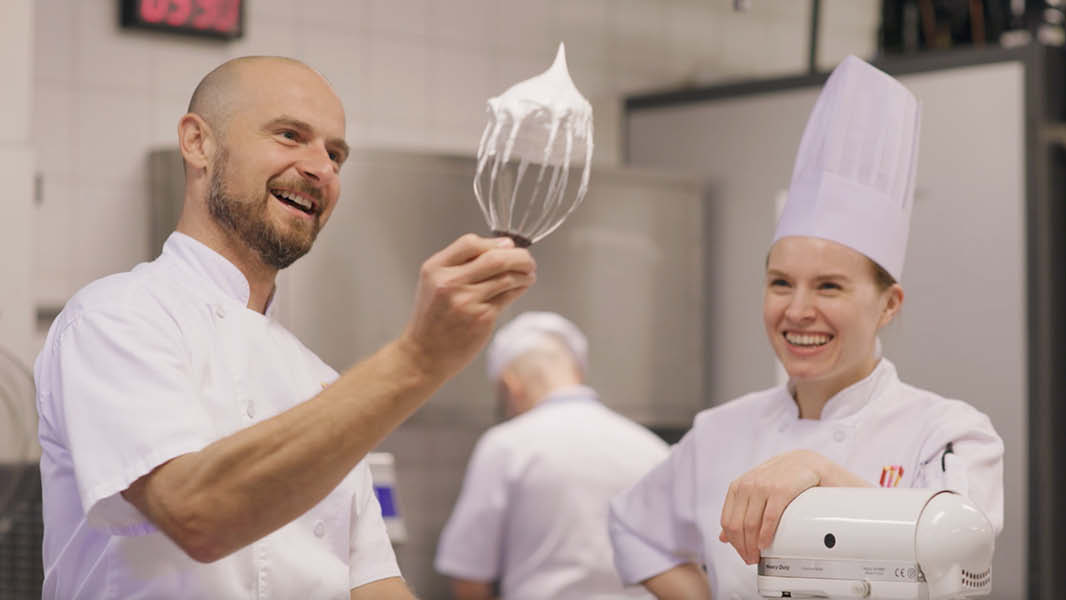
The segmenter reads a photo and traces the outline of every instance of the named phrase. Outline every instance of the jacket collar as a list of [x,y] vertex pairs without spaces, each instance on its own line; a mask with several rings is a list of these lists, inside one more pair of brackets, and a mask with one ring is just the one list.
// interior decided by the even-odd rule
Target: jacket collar
[[[198,240],[183,233],[175,231],[166,240],[160,258],[164,260],[174,260],[200,278],[206,281],[217,296],[225,297],[247,308],[250,297],[250,286],[245,276],[234,264],[217,252]],[[276,295],[276,291],[267,304],[266,316],[272,316],[274,305],[273,299]]]
[[[872,372],[865,378],[843,389],[828,400],[822,410],[820,420],[825,421],[841,420],[856,414],[864,408],[882,392],[894,383],[899,383],[898,375],[895,367],[887,358],[881,358]],[[788,414],[794,419],[799,419],[799,408],[793,397],[793,385],[789,384],[778,388],[787,408]]]
[[580,385],[576,385],[558,389],[545,396],[537,406],[543,406],[549,404],[557,404],[575,401],[589,401],[598,402],[598,396],[597,392],[588,386]]

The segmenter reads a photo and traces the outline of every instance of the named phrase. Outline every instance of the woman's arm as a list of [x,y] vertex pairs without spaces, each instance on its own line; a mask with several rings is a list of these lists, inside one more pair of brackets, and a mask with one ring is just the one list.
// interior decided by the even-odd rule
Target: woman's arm
[[451,583],[452,597],[456,600],[497,600],[492,582],[479,581],[457,578],[452,578]]
[[684,563],[641,582],[658,600],[711,600],[707,576],[701,568],[691,563]]

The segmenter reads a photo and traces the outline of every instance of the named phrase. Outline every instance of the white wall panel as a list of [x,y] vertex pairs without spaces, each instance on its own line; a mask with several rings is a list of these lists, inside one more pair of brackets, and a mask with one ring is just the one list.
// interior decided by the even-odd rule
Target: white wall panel
[[14,353],[27,365],[31,365],[35,350],[32,345],[34,320],[31,269],[33,262],[33,151],[23,147],[13,147],[9,145],[0,145],[0,181],[4,181],[4,215],[0,222],[0,279],[0,346]]
[[4,86],[0,98],[0,179],[4,186],[4,214],[0,222],[0,281],[0,346],[13,353],[26,364],[30,364],[33,354],[33,316],[31,267],[33,263],[33,204],[34,152],[30,144],[31,110],[33,94],[33,32],[34,9],[31,0],[15,0],[5,4],[0,22],[0,71],[3,75]]
[[0,65],[2,69],[4,85],[0,98],[0,144],[9,146],[15,144],[27,144],[29,137],[29,118],[31,109],[33,60],[33,6],[31,0],[14,0],[5,4],[0,15]]

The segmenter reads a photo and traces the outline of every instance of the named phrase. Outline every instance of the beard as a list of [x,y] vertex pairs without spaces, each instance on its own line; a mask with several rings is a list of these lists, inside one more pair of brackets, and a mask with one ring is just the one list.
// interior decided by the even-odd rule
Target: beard
[[[315,214],[311,223],[301,220],[289,219],[290,226],[284,231],[269,218],[270,187],[269,182],[264,195],[259,198],[250,195],[243,198],[233,196],[226,189],[226,172],[228,165],[228,152],[224,147],[213,165],[208,195],[208,206],[210,214],[221,227],[231,232],[259,257],[264,264],[278,270],[286,268],[309,251],[320,229],[320,214]],[[297,184],[284,186],[290,189],[294,187],[307,194],[319,198],[319,191]]]

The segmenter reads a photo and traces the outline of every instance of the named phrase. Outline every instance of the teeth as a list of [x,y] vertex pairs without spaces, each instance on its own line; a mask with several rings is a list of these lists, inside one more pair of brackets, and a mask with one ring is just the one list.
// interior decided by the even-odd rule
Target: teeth
[[296,194],[286,191],[278,190],[273,193],[280,198],[284,198],[306,210],[310,211],[312,208],[311,202]]
[[789,332],[785,336],[788,342],[795,345],[806,346],[818,346],[823,345],[831,339],[831,336],[826,334],[801,334]]

